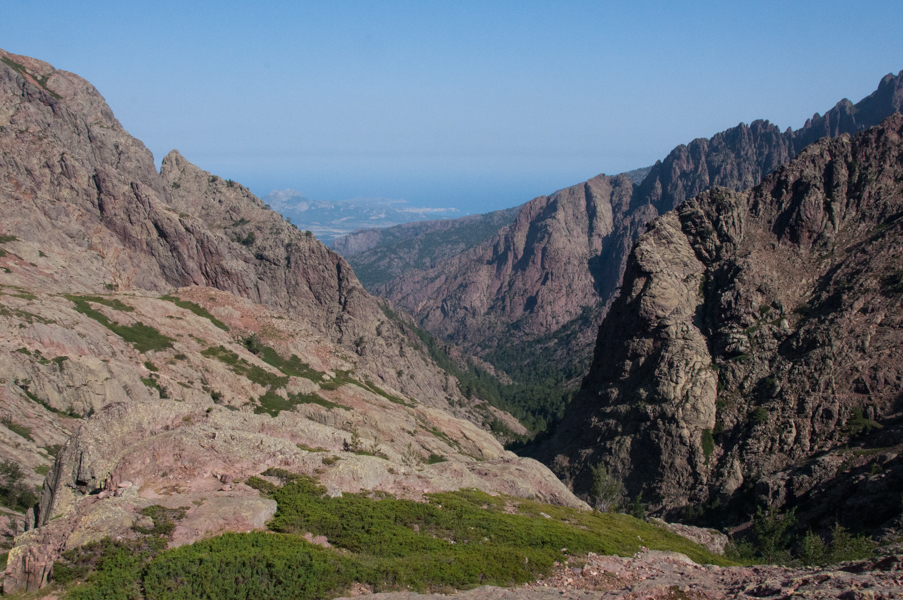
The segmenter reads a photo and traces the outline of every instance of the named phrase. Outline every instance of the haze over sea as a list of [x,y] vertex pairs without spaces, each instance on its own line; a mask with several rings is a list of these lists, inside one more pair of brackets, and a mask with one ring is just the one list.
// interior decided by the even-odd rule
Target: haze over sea
[[801,127],[815,106],[824,112],[843,96],[857,101],[872,90],[883,75],[899,69],[903,40],[898,31],[903,13],[899,0],[877,0],[852,6],[847,2],[684,2],[520,1],[435,3],[398,1],[272,2],[251,4],[235,1],[128,3],[7,0],[0,29],[3,46],[11,52],[40,57],[63,69],[77,72],[99,87],[125,128],[148,144],[158,161],[173,147],[204,169],[242,183],[260,196],[289,187],[312,199],[334,201],[367,196],[409,201],[412,206],[454,207],[464,214],[513,206],[604,172],[611,174],[650,165],[676,145],[761,117],[784,127]]

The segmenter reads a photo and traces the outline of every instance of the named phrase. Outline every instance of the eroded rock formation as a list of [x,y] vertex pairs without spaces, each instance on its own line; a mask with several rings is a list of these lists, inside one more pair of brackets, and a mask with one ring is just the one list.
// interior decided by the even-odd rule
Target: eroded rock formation
[[261,529],[275,507],[241,482],[271,466],[318,477],[332,492],[382,490],[413,499],[432,491],[474,487],[579,506],[583,505],[542,464],[507,453],[489,432],[474,424],[506,416],[462,397],[455,380],[440,369],[403,318],[365,291],[344,259],[279,217],[241,185],[202,171],[173,150],[157,172],[150,152],[122,128],[96,89],[83,79],[36,60],[0,51],[0,415],[0,459],[17,466],[23,490],[44,481],[39,506],[12,524],[10,534],[29,528],[10,553],[4,585],[5,592],[42,586],[61,551],[109,536],[130,536],[148,520],[140,511],[150,505],[189,509],[172,538],[177,545],[226,530]]
[[630,496],[640,493],[659,511],[673,514],[688,506],[749,505],[801,506],[801,517],[815,524],[843,523],[876,528],[900,515],[899,489],[903,483],[903,467],[898,456],[903,440],[900,419],[903,366],[899,351],[903,315],[900,254],[903,207],[903,116],[896,115],[864,133],[816,142],[749,192],[736,193],[721,188],[705,192],[650,223],[630,254],[621,293],[599,332],[592,369],[554,437],[537,454],[582,491],[590,490],[590,465],[604,464],[625,483]]

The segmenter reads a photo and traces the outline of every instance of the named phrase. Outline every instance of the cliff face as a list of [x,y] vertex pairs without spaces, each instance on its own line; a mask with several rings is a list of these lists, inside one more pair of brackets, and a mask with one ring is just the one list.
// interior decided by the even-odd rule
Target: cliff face
[[[766,121],[757,121],[676,147],[664,160],[657,162],[637,184],[637,173],[613,177],[601,175],[586,182],[525,203],[514,222],[498,230],[496,234],[459,253],[446,255],[427,265],[412,265],[404,259],[410,248],[388,245],[348,256],[355,268],[368,269],[368,288],[411,311],[425,328],[476,353],[490,353],[502,339],[505,344],[520,344],[526,361],[535,347],[550,347],[560,363],[575,363],[590,356],[596,329],[619,287],[629,249],[648,221],[715,185],[738,191],[757,185],[768,174],[794,157],[804,146],[825,135],[853,134],[878,123],[903,105],[903,76],[886,76],[875,93],[855,105],[845,99],[823,116],[816,114],[799,131],[782,131]],[[421,244],[439,243],[426,234],[419,239]]]
[[833,520],[874,527],[900,514],[898,490],[903,481],[903,463],[898,457],[902,437],[900,404],[903,363],[897,350],[903,340],[900,248],[903,241],[903,117],[896,115],[864,133],[816,142],[750,192],[737,193],[721,188],[705,192],[652,222],[630,253],[621,293],[600,329],[592,368],[556,433],[537,454],[584,493],[591,487],[590,465],[603,464],[625,483],[629,495],[643,494],[656,510],[675,513],[690,505],[800,505],[804,519],[829,525]]
[[[181,286],[209,286],[243,297],[306,321],[326,338],[358,353],[360,359],[398,389],[443,403],[445,395],[437,369],[420,364],[410,370],[413,377],[397,377],[398,366],[410,361],[399,356],[399,347],[375,331],[382,321],[381,334],[393,328],[375,300],[362,287],[348,264],[312,237],[296,230],[239,184],[203,172],[174,151],[164,159],[160,175],[155,171],[152,154],[138,141],[125,132],[95,88],[77,76],[33,59],[4,54],[5,62],[0,67],[0,112],[6,121],[0,134],[4,229],[22,240],[42,242],[36,275],[55,291],[93,291],[111,288],[164,292]],[[21,278],[13,274],[8,283],[15,284]]]
[[414,499],[429,491],[476,487],[578,506],[582,505],[542,464],[507,453],[490,433],[473,424],[512,417],[462,398],[455,381],[436,365],[425,346],[404,320],[364,290],[346,261],[285,221],[237,183],[206,173],[172,151],[157,174],[150,152],[123,129],[97,91],[83,79],[37,60],[0,51],[0,428],[0,460],[16,467],[15,478],[4,470],[0,484],[18,487],[22,501],[43,480],[39,506],[25,515],[15,511],[0,543],[11,545],[11,536],[27,527],[10,552],[3,590],[33,589],[44,583],[61,551],[109,536],[128,536],[142,522],[141,509],[152,504],[192,507],[175,538],[179,544],[224,531],[261,528],[275,507],[239,481],[274,466],[317,477],[333,491],[381,490]]

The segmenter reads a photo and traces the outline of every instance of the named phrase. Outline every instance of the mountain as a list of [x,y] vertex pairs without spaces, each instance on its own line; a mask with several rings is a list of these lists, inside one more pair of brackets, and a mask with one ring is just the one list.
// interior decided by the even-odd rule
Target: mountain
[[315,477],[334,495],[365,490],[419,500],[426,493],[470,487],[578,507],[583,506],[542,464],[506,452],[488,430],[491,423],[515,430],[520,426],[507,414],[461,395],[458,381],[434,361],[454,362],[404,317],[363,289],[347,262],[306,232],[299,231],[238,183],[203,171],[172,150],[157,173],[151,152],[125,131],[97,90],[82,78],[35,59],[0,51],[0,486],[9,521],[0,532],[10,549],[3,586],[6,593],[43,586],[63,552],[106,538],[131,539],[152,525],[147,510],[182,510],[183,518],[171,533],[172,544],[186,544],[222,532],[262,529],[277,505],[245,482],[271,467]]
[[341,201],[318,201],[310,200],[294,190],[274,190],[261,199],[268,205],[303,230],[310,230],[323,244],[329,244],[335,239],[362,228],[385,228],[404,223],[442,218],[451,218],[457,216],[457,208],[443,208],[413,207],[406,200],[372,199],[360,199]]
[[594,467],[600,465],[658,512],[671,515],[707,513],[713,520],[742,521],[758,505],[797,509],[797,519],[812,527],[827,529],[836,523],[874,531],[882,526],[900,529],[900,490],[903,486],[901,387],[903,364],[898,350],[903,337],[903,268],[899,252],[903,239],[903,116],[897,114],[865,132],[816,141],[750,191],[737,193],[721,187],[703,193],[651,222],[629,254],[621,292],[600,328],[591,369],[555,434],[535,452],[581,493],[591,490]]
[[[357,273],[366,287],[370,288],[378,286],[399,277],[413,270],[429,269],[434,265],[450,259],[491,238],[500,229],[511,223],[520,211],[520,206],[485,214],[469,215],[461,218],[407,223],[388,228],[363,229],[336,239],[331,245],[333,249],[347,259],[359,262]],[[366,258],[356,259],[366,252]]]
[[[355,233],[353,239],[382,237],[385,241],[363,252],[347,252],[347,258],[357,272],[366,273],[367,288],[411,312],[423,328],[478,355],[518,379],[550,367],[567,370],[561,383],[577,385],[589,363],[597,329],[619,288],[629,250],[647,222],[716,185],[737,191],[752,187],[819,137],[860,132],[899,110],[903,101],[903,73],[884,77],[875,92],[855,105],[844,99],[824,115],[815,114],[801,129],[781,131],[768,121],[754,121],[678,147],[650,168],[615,176],[600,175],[585,182],[533,200],[522,206],[514,220],[491,235],[474,236],[472,246],[452,252],[442,252],[442,236],[455,225],[446,224],[440,233],[420,229],[415,237],[396,241],[393,234]],[[422,260],[418,248],[427,248],[437,259]]]

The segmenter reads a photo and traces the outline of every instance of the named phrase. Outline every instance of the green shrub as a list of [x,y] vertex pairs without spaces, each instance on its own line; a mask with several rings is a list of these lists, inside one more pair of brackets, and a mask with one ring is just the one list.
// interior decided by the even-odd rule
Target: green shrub
[[1,424],[14,433],[34,443],[33,437],[31,436],[32,430],[30,427],[25,426],[15,423],[9,417],[4,419],[0,420]]
[[624,489],[621,482],[609,474],[607,469],[603,464],[598,464],[591,467],[592,477],[592,486],[590,491],[594,504],[595,508],[603,512],[616,509],[620,503],[624,493]]
[[[496,497],[474,490],[429,495],[426,503],[399,500],[377,493],[347,494],[331,499],[313,479],[273,468],[264,475],[282,478],[282,488],[258,477],[250,477],[247,484],[276,499],[279,507],[270,527],[278,533],[227,534],[161,553],[163,537],[149,537],[134,541],[113,542],[108,539],[64,554],[62,574],[72,580],[87,577],[87,583],[71,589],[69,597],[82,599],[131,598],[181,599],[210,598],[311,600],[341,596],[353,582],[371,585],[378,591],[398,589],[425,591],[491,585],[516,585],[548,573],[556,560],[564,560],[564,547],[570,553],[592,552],[630,556],[642,547],[683,552],[698,562],[725,564],[729,562],[674,534],[624,515],[591,513],[511,498]],[[300,534],[326,535],[334,548],[326,549],[306,542]],[[509,514],[505,509],[515,502],[522,514]]]
[[153,527],[149,528],[145,528],[137,526],[132,528],[137,532],[145,535],[162,536],[167,536],[171,535],[175,528],[176,522],[184,518],[189,507],[180,507],[175,509],[171,509],[160,505],[151,505],[141,510],[140,514],[150,517],[153,522]]
[[800,549],[799,558],[802,564],[807,565],[816,565],[820,566],[826,564],[829,560],[829,554],[826,546],[822,538],[809,529],[800,544]]
[[256,241],[256,235],[253,231],[249,233],[243,238],[239,237],[234,239],[234,241],[246,247],[252,247]]
[[628,507],[628,514],[639,520],[644,520],[646,516],[645,506],[642,502],[642,492],[640,492],[631,502]]
[[788,529],[796,523],[795,511],[791,509],[788,513],[783,513],[777,509],[765,509],[759,506],[753,520],[753,528],[756,538],[757,549],[761,557],[769,564],[787,564],[790,560]]
[[838,562],[854,560],[862,560],[870,557],[876,545],[872,540],[864,536],[854,536],[845,528],[838,523],[832,531],[831,554],[831,562]]
[[108,538],[66,551],[53,566],[52,579],[63,585],[87,577],[87,584],[74,587],[66,596],[67,600],[140,600],[144,597],[141,592],[140,579],[142,570],[148,562],[166,547],[166,539],[161,537],[147,537],[136,540],[120,540],[114,541]]
[[337,591],[349,585],[358,576],[358,569],[347,559],[306,542],[301,537],[256,533],[242,535],[228,534],[165,553],[149,564],[142,580],[148,597],[157,598],[193,600],[198,598],[298,600],[336,596]]
[[143,353],[154,350],[161,350],[172,347],[173,339],[161,334],[154,328],[139,322],[129,325],[120,325],[111,321],[103,314],[90,307],[89,302],[103,304],[120,311],[129,312],[135,310],[117,300],[93,296],[85,296],[65,295],[67,299],[74,303],[77,311],[97,321],[133,345],[137,351]]
[[245,348],[253,354],[257,355],[261,354],[264,347],[257,334],[252,334],[251,336],[247,337],[242,341]]
[[328,408],[339,408],[345,410],[352,410],[342,405],[328,401],[315,393],[309,394],[300,394],[290,395],[288,399],[285,399],[271,391],[268,391],[258,399],[259,405],[255,409],[255,413],[260,414],[265,413],[275,417],[283,410],[292,410],[295,406],[303,404],[316,404]]
[[26,474],[19,464],[4,460],[0,465],[0,504],[14,510],[26,510],[38,502],[37,496],[25,482]]
[[701,440],[702,448],[704,453],[706,464],[708,464],[711,457],[714,451],[714,441],[712,431],[708,429],[704,429],[701,436]]
[[241,358],[235,353],[222,346],[211,347],[203,351],[201,355],[215,358],[230,366],[233,372],[237,374],[245,377],[251,381],[266,388],[280,388],[285,386],[288,382],[289,377],[276,375],[260,367],[248,363],[245,359]]
[[44,450],[51,456],[56,458],[60,451],[63,447],[63,445],[52,445],[44,447]]
[[161,296],[161,299],[171,302],[180,308],[188,310],[196,315],[209,320],[216,327],[224,331],[230,331],[229,327],[209,313],[206,309],[195,303],[169,295]]
[[158,394],[161,399],[168,399],[170,396],[167,388],[159,383],[155,376],[147,378],[141,377],[140,379],[143,384],[149,388],[157,390]]
[[293,354],[290,359],[285,359],[273,349],[267,346],[262,346],[258,355],[266,363],[282,371],[285,375],[305,378],[318,383],[322,381],[323,377],[322,373],[313,369],[305,363],[297,356]]
[[756,553],[756,549],[753,543],[747,540],[738,540],[730,539],[725,546],[725,558],[742,563],[752,563],[757,561],[758,557]]
[[767,422],[769,416],[767,410],[763,407],[759,406],[752,412],[750,418],[751,422],[755,425],[759,425],[763,424]]
[[852,415],[848,421],[847,427],[851,435],[855,435],[863,431],[869,432],[873,429],[881,429],[884,427],[876,422],[868,419],[863,416],[863,410],[859,407],[854,407]]

